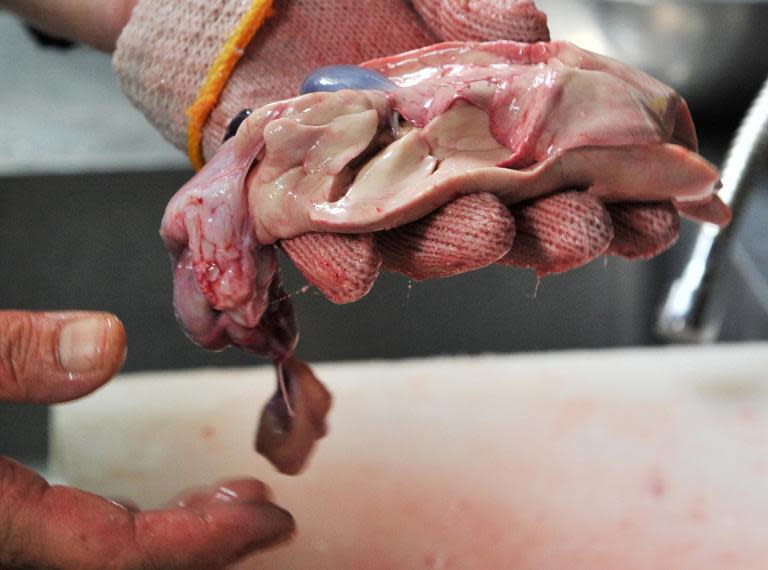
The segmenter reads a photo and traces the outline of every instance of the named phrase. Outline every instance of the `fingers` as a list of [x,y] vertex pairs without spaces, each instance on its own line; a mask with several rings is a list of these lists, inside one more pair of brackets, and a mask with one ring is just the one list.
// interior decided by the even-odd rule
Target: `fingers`
[[294,521],[289,513],[269,502],[268,492],[263,484],[253,479],[230,481],[211,489],[183,496],[174,507],[162,510],[135,512],[109,500],[71,488],[48,485],[41,477],[11,460],[0,459],[0,567],[46,567],[87,569],[113,568],[220,568],[258,549],[273,545],[290,537],[294,529]]
[[370,236],[350,236],[315,233],[284,241],[282,246],[309,280],[334,302],[352,302],[366,294],[378,275],[378,251],[385,269],[401,273],[415,280],[446,277],[481,268],[493,263],[533,269],[540,277],[577,268],[606,253],[633,259],[648,259],[670,247],[677,239],[680,223],[676,207],[669,202],[604,204],[587,192],[568,191],[513,206],[511,211],[492,194],[474,194],[461,197],[416,222],[398,228],[374,233],[375,243],[369,240]]
[[484,193],[463,196],[444,206],[419,221],[391,230],[379,232],[375,236],[387,270],[399,272],[415,280],[452,276],[486,266],[498,260],[509,251],[515,239],[515,221],[508,209],[495,195]]
[[366,295],[370,290],[378,277],[381,264],[381,256],[370,234],[350,235],[313,232],[279,242],[281,248],[306,278],[322,292],[324,296],[333,302],[339,304],[354,302]]
[[498,262],[502,264],[534,269],[539,277],[566,271],[584,265],[606,251],[614,238],[614,230],[611,216],[599,200],[583,192],[570,191],[531,201],[514,207],[513,211],[517,225],[517,235],[511,251]]
[[655,256],[672,246],[678,238],[680,226],[679,214],[671,202],[659,202],[657,203],[630,203],[610,204],[606,207],[613,221],[615,235],[607,253],[631,259],[648,259]]
[[102,313],[73,312],[41,313],[14,311],[0,311],[0,400],[18,402],[43,403],[65,402],[90,393],[108,380],[118,371],[124,360],[126,352],[126,337],[124,328],[115,316]]
[[419,221],[391,230],[373,234],[355,235],[312,233],[281,241],[282,249],[309,281],[314,285],[330,300],[336,303],[347,303],[355,301],[367,294],[378,276],[382,263],[387,270],[399,272],[415,280],[452,276],[492,264],[510,250],[515,234],[514,219],[505,205],[491,193],[462,196]]

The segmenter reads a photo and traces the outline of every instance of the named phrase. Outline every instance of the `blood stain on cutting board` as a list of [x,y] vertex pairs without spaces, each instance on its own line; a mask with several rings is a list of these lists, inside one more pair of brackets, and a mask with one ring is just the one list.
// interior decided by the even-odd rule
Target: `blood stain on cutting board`
[[201,438],[206,439],[213,439],[216,435],[216,428],[210,424],[206,424],[200,427],[200,434]]
[[648,478],[648,490],[653,497],[659,500],[664,498],[668,491],[668,480],[660,466],[652,466]]

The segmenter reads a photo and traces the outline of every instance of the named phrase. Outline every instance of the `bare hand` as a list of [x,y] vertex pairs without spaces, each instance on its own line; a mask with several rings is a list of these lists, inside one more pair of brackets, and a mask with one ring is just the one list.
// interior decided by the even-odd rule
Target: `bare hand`
[[[291,515],[270,502],[269,491],[263,483],[252,479],[231,480],[207,490],[197,490],[182,496],[168,509],[141,512],[129,505],[124,505],[72,488],[50,485],[40,476],[12,460],[0,456],[0,567],[69,568],[212,568],[224,566],[254,551],[291,537],[294,525]],[[0,400],[16,402],[57,403],[81,397],[100,387],[118,371],[124,359],[126,343],[125,330],[115,316],[96,313],[35,313],[7,311],[0,313]]]

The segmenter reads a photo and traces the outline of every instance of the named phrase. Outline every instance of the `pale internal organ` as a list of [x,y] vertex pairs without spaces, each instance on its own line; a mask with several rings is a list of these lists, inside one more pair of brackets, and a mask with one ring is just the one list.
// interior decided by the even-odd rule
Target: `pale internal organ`
[[[265,106],[251,114],[201,171],[175,195],[165,213],[161,233],[174,261],[176,313],[187,334],[200,345],[217,350],[230,343],[273,360],[284,385],[266,410],[261,429],[288,430],[304,425],[299,442],[289,433],[260,434],[258,447],[283,471],[300,471],[313,440],[325,433],[323,418],[330,404],[329,396],[317,388],[311,370],[292,359],[298,334],[291,306],[280,285],[274,243],[310,232],[361,234],[399,227],[420,219],[463,194],[493,194],[507,206],[564,191],[579,190],[609,203],[670,201],[684,215],[709,222],[727,223],[729,210],[714,194],[720,182],[715,168],[696,153],[695,131],[685,102],[669,88],[650,77],[614,61],[559,42],[529,44],[501,41],[488,43],[447,43],[363,64],[384,77],[396,88],[311,93]],[[306,415],[305,422],[291,420],[294,409]]]
[[[492,192],[508,204],[570,188],[584,189],[606,201],[645,201],[674,199],[681,213],[718,223],[726,221],[725,210],[713,195],[719,179],[717,170],[696,153],[695,131],[686,104],[674,91],[652,78],[612,60],[586,52],[566,43],[527,44],[495,42],[483,44],[445,44],[366,64],[400,87],[388,93],[373,90],[309,94],[286,103],[280,118],[259,132],[248,128],[240,136],[264,141],[264,149],[247,192],[259,242],[266,243],[312,231],[356,233],[392,228],[418,219],[461,193]],[[397,133],[391,136],[390,119],[393,108],[404,118]],[[379,151],[361,162],[361,152]]]

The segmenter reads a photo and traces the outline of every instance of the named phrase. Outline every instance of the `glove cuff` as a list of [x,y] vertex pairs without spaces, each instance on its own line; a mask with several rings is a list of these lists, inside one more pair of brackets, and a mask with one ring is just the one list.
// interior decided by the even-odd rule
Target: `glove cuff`
[[135,8],[117,43],[113,64],[120,86],[132,102],[143,111],[151,123],[176,147],[186,150],[195,169],[203,166],[202,141],[203,128],[244,50],[272,11],[272,0],[217,0],[187,0],[183,2],[169,2],[165,0],[141,0]]

